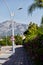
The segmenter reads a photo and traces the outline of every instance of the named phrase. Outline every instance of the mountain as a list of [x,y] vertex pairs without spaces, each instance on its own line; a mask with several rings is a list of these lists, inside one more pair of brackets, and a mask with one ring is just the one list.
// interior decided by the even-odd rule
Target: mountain
[[[7,36],[12,35],[12,21],[10,20],[8,20],[2,23],[0,23],[0,36],[4,36],[9,35]],[[13,21],[14,31],[15,36],[17,34],[18,34],[22,35],[24,31],[28,28],[28,25],[15,22],[16,21]]]

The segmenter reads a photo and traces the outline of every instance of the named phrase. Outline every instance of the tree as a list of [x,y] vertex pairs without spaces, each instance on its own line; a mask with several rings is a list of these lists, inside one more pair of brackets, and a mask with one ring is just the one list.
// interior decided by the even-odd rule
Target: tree
[[35,34],[37,33],[38,25],[34,23],[30,22],[30,23],[27,30],[23,33],[26,35]]
[[[28,8],[29,13],[31,13],[37,8],[43,8],[43,0],[34,0],[33,4],[31,5],[29,9]],[[40,32],[43,32],[42,29],[43,31],[43,23],[42,25],[43,21],[43,17],[42,16],[41,26],[40,27],[42,28],[39,28]]]
[[30,22],[30,23],[27,30],[24,32],[25,37],[26,36],[25,40],[26,44],[29,40],[33,40],[38,34],[38,28],[39,28],[37,24],[33,23]]
[[15,44],[18,45],[22,45],[22,37],[20,35],[16,35],[15,38]]
[[31,13],[37,8],[43,8],[43,0],[34,0],[34,2],[30,7],[28,10],[30,14]]

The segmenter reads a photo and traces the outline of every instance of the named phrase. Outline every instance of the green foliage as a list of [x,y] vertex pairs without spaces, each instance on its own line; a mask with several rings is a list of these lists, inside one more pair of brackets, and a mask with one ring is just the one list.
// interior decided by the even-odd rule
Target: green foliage
[[37,34],[37,30],[38,28],[37,24],[33,23],[30,22],[27,32],[26,30],[24,33],[25,35],[25,32],[26,32],[26,35],[29,35],[34,34],[32,35],[36,34]]
[[[4,38],[3,36],[2,41],[0,41],[0,45],[5,46],[6,45],[12,45],[12,43],[9,36],[8,38],[7,36],[7,40],[5,36]],[[6,43],[7,41],[7,44]]]
[[3,44],[3,46],[6,45],[5,40],[1,41],[0,42],[1,47]]
[[38,29],[38,33],[39,35],[43,34],[43,27],[39,27]]
[[30,12],[28,13],[32,13],[36,8],[43,8],[43,0],[34,0],[34,1],[28,10]]
[[[6,37],[3,37],[2,41],[0,41],[0,45],[4,46],[8,45],[12,45],[12,41],[11,40],[10,41],[11,37],[7,36],[7,40]],[[22,39],[23,38],[19,35],[16,35],[15,38],[15,44],[18,45],[22,45],[23,44]]]
[[7,45],[12,45],[12,40],[11,42],[9,35],[7,38]]
[[20,35],[16,35],[15,38],[15,44],[18,45],[22,45],[23,44],[22,41],[22,37]]
[[37,36],[38,32],[37,34],[38,31],[38,27],[37,24],[33,23],[30,23],[28,28],[24,33],[25,37],[26,35],[25,42],[29,42],[27,41],[32,40]]
[[42,65],[43,61],[42,63],[43,57],[43,27],[40,26],[39,28],[36,24],[32,23],[30,23],[28,28],[24,33],[24,34],[26,37],[24,41],[24,47],[26,48],[27,52],[28,53],[29,53],[32,60],[35,61],[35,65]]

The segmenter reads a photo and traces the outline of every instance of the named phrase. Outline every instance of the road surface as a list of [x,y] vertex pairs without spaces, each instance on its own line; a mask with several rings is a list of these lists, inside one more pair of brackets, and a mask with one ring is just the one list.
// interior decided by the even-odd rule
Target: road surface
[[1,65],[33,65],[30,63],[30,59],[28,62],[27,55],[24,48],[22,47],[24,46],[20,47],[20,46],[15,49],[15,53],[10,57],[9,58],[4,64]]

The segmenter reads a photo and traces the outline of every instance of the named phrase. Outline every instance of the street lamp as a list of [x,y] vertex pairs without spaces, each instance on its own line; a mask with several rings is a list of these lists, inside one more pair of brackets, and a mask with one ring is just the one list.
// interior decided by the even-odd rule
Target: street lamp
[[[14,12],[10,12],[10,9],[7,4],[5,0],[2,1],[5,3],[5,4],[9,12],[12,23],[12,32],[13,40],[14,38],[14,25],[13,24]],[[14,40],[13,41],[12,39],[12,44],[13,54],[15,51],[14,44]]]
[[[9,12],[12,23],[12,45],[13,53],[15,53],[15,45],[14,42],[15,44],[14,39],[14,24],[13,20],[15,15],[14,12],[11,12],[10,9],[7,4],[5,0],[2,1],[5,3],[5,4]],[[21,10],[23,8],[18,8],[18,10]]]
[[15,47],[14,43],[15,45],[14,38],[14,24],[13,20],[14,16],[14,13],[12,11],[11,16],[12,20],[11,18],[12,24],[12,44],[13,48],[12,46],[13,52],[14,54],[15,52]]

